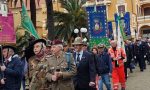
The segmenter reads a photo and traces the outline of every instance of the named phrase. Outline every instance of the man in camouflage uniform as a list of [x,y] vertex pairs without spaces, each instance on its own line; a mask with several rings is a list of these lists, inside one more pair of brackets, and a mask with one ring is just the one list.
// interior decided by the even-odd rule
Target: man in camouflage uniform
[[46,41],[43,39],[39,39],[34,42],[33,43],[33,50],[35,55],[29,59],[29,82],[30,80],[29,86],[29,90],[49,90],[48,87],[47,82],[45,76],[46,76],[47,68],[47,57],[49,56],[46,56],[45,51],[46,47],[45,44],[46,46]]
[[48,80],[49,84],[49,90],[74,90],[73,81],[72,79],[73,77],[76,73],[76,68],[74,62],[74,60],[72,54],[67,54],[64,52],[63,51],[63,47],[62,42],[58,40],[54,40],[53,42],[52,40],[52,44],[51,51],[52,49],[52,54],[48,59],[48,73],[46,75],[46,79]]

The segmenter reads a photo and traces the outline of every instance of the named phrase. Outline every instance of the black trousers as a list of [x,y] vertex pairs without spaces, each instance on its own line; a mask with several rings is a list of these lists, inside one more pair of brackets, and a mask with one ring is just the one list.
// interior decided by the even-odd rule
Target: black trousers
[[146,69],[146,63],[145,62],[144,55],[140,55],[136,56],[137,58],[137,60],[139,64],[140,70],[143,71],[144,69],[145,67]]
[[94,88],[92,87],[80,87],[76,86],[75,89],[76,90],[96,90],[95,86]]

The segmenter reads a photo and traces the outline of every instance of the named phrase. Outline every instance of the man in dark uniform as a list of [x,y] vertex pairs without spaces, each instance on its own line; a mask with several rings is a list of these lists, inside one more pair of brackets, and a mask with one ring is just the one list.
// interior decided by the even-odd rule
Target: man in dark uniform
[[148,51],[147,55],[148,65],[150,65],[150,39],[147,40],[148,47]]
[[134,60],[135,58],[138,63],[139,63],[140,71],[142,72],[145,70],[143,69],[147,67],[145,65],[144,54],[145,56],[144,51],[145,47],[142,41],[139,39],[140,40],[136,40],[134,47]]
[[146,56],[148,52],[148,45],[145,40],[146,39],[142,39],[140,43],[140,54],[141,52],[140,56],[141,54],[141,59],[143,63],[143,69],[146,69]]
[[133,71],[131,65],[133,58],[133,46],[131,42],[132,41],[128,41],[128,39],[125,43],[125,48],[127,59],[128,60],[124,63],[125,67],[125,72],[126,76],[125,74],[127,80],[127,68],[129,68],[131,73],[133,73]]
[[20,90],[22,77],[22,73],[23,69],[21,61],[19,57],[15,55],[15,48],[11,46],[4,46],[2,51],[4,59],[4,65],[0,66],[1,71],[4,72],[4,77],[5,78],[1,79],[1,84],[4,84],[4,90]]
[[81,37],[77,37],[74,42],[73,45],[76,46],[75,50],[76,50],[74,54],[75,63],[77,68],[77,74],[74,78],[74,80],[75,90],[96,90],[95,85],[96,72],[95,68],[94,57],[92,57],[92,54],[88,52],[83,50],[83,45]]

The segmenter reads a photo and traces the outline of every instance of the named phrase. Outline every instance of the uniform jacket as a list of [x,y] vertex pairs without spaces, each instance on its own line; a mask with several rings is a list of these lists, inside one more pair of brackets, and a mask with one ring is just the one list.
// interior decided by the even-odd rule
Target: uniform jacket
[[[76,74],[76,67],[74,63],[74,59],[72,54],[69,55],[71,55],[69,60],[70,60],[69,70],[68,68],[68,64],[66,56],[66,54],[67,53],[63,52],[57,57],[55,55],[51,55],[48,59],[48,73],[46,74],[46,78],[49,84],[49,90],[74,90],[73,79],[73,78]],[[51,77],[54,73],[55,71],[59,71],[58,70],[62,72],[62,77],[60,78],[56,81],[52,81]]]
[[49,90],[48,87],[48,85],[46,84],[48,84],[46,79],[47,67],[48,66],[47,63],[47,57],[49,56],[45,56],[39,60],[39,57],[38,59],[35,55],[33,58],[32,56],[29,60],[29,79],[30,81],[29,86],[29,90]]
[[4,88],[4,90],[20,90],[21,84],[23,67],[21,61],[19,57],[14,57],[10,58],[13,59],[8,63],[6,64],[5,62],[6,68],[6,69],[4,73],[4,77],[6,78]]
[[[81,59],[79,63],[79,66],[77,68],[77,74],[74,78],[74,82],[75,86],[81,87],[84,88],[82,87],[88,88],[89,86],[89,82],[95,82],[96,70],[94,60],[94,58],[92,54],[88,52],[83,51],[83,54]],[[76,53],[74,53],[74,57],[76,61]]]

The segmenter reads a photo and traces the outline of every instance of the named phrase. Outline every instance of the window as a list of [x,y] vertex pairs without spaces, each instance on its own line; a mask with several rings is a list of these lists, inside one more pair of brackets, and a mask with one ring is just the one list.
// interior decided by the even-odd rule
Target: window
[[97,2],[100,1],[105,1],[103,0],[97,0]]
[[125,9],[125,5],[119,5],[118,8],[118,13],[120,14],[124,14],[126,12]]
[[146,7],[148,8],[144,8],[144,15],[147,16],[145,15],[150,15],[150,7]]

